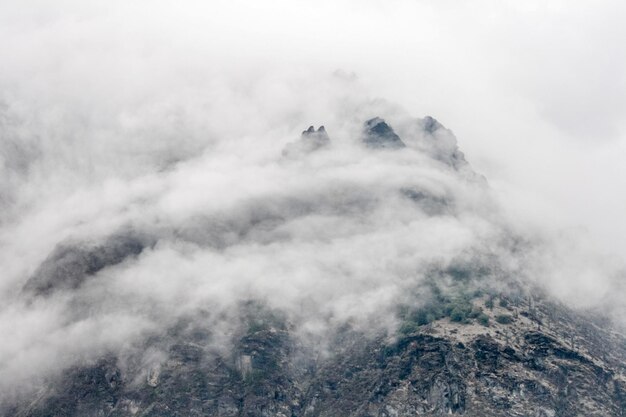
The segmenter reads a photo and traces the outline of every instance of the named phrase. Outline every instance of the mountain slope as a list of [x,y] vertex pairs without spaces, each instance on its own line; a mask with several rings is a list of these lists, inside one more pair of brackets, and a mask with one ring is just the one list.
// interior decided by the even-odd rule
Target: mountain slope
[[[79,332],[87,320],[94,320],[96,332],[131,328],[114,342],[95,342],[67,361],[68,353],[54,344],[35,339],[46,353],[66,361],[39,373],[0,396],[0,416],[306,416],[398,417],[419,415],[512,416],[545,417],[626,415],[626,339],[599,316],[562,305],[525,275],[529,250],[535,243],[516,235],[491,207],[485,180],[472,171],[451,132],[431,117],[405,122],[396,130],[378,116],[364,123],[349,153],[336,156],[333,141],[324,127],[305,129],[299,141],[288,145],[267,176],[281,180],[282,188],[263,193],[254,187],[241,187],[239,201],[224,191],[215,201],[232,200],[229,206],[207,206],[173,220],[162,213],[92,241],[60,240],[16,292],[21,308],[28,313],[44,311],[58,314],[59,328]],[[151,323],[140,329],[110,320],[111,309]],[[167,271],[165,286],[155,278],[161,270]],[[191,270],[201,269],[203,273],[195,282]],[[234,295],[222,289],[232,283]],[[283,272],[289,279],[276,279]]]

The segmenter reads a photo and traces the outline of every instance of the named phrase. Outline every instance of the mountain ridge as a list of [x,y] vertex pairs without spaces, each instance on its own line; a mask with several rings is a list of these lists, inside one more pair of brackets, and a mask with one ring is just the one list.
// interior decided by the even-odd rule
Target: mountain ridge
[[[459,244],[468,233],[446,234],[421,249],[433,253],[420,262],[406,262],[406,252],[417,250],[410,244],[433,236],[408,233],[406,246],[389,251],[356,252],[354,270],[347,267],[340,255],[335,266],[324,261],[320,252],[311,254],[315,280],[334,279],[342,275],[385,274],[375,282],[397,287],[383,309],[366,308],[362,301],[382,299],[378,285],[359,299],[353,313],[342,316],[309,294],[302,294],[298,314],[271,298],[271,293],[246,295],[227,308],[205,302],[173,317],[155,316],[163,322],[128,342],[124,349],[107,347],[100,353],[77,359],[57,373],[41,375],[33,387],[0,396],[0,415],[27,417],[61,416],[74,417],[180,416],[385,417],[462,415],[466,416],[525,417],[626,416],[626,338],[590,313],[578,312],[560,303],[525,276],[524,250],[531,244],[497,223],[496,230]],[[60,242],[26,281],[20,295],[30,307],[65,301],[69,312],[63,319],[72,324],[106,307],[97,297],[112,297],[113,306],[128,302],[134,314],[133,298],[119,298],[115,271],[150,261],[167,242],[190,244],[197,252],[228,253],[229,259],[238,257],[244,244],[263,249],[261,257],[277,256],[276,242],[305,242],[327,230],[330,254],[352,244],[345,236],[362,236],[366,230],[390,227],[390,219],[399,222],[393,227],[406,228],[432,219],[434,226],[423,230],[438,232],[463,214],[471,226],[482,230],[481,215],[462,199],[466,193],[486,188],[461,153],[451,132],[433,118],[413,119],[397,130],[413,133],[403,138],[383,118],[375,117],[363,123],[358,143],[367,155],[380,155],[391,166],[408,163],[394,157],[410,151],[426,155],[438,171],[428,183],[413,183],[413,178],[372,176],[370,182],[351,184],[344,180],[344,190],[331,175],[317,193],[309,192],[304,196],[283,194],[242,199],[247,205],[180,224],[113,233],[99,242]],[[282,151],[282,158],[300,160],[333,151],[333,139],[323,126],[316,130],[312,125]],[[436,182],[445,175],[472,187],[460,193]],[[362,288],[352,283],[332,306],[343,303]],[[335,230],[318,227],[320,213],[323,220],[339,218]],[[358,259],[378,257],[372,268],[364,269]],[[358,242],[364,251],[372,247],[372,237]],[[453,245],[452,255],[445,258],[443,246]],[[285,265],[299,265],[300,259],[286,258]],[[360,228],[342,230],[350,219]],[[488,212],[487,220],[495,224],[494,216]],[[311,288],[322,283],[305,281]],[[334,294],[322,292],[321,300]]]

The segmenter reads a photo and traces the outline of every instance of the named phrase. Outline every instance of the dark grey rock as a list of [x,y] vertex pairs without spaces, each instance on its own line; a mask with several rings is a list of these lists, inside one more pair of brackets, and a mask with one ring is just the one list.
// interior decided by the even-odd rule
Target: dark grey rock
[[378,117],[375,117],[365,122],[363,141],[367,147],[381,149],[379,148],[396,149],[402,148],[406,146],[400,138],[384,120]]
[[422,119],[422,124],[423,128],[427,133],[432,134],[437,130],[444,127],[441,123],[440,123],[434,118],[430,116],[427,116]]
[[283,156],[290,157],[297,157],[317,150],[326,147],[330,144],[330,139],[324,126],[320,126],[316,131],[313,125],[308,128],[308,129],[302,132],[300,140],[296,142],[288,144],[283,151]]
[[138,255],[148,246],[152,244],[152,240],[130,233],[120,233],[107,238],[103,243],[95,244],[75,242],[59,244],[37,269],[24,286],[24,292],[37,296],[45,296],[57,291],[75,289],[81,286],[85,280],[107,267],[116,265],[128,259]]
[[[146,369],[139,351],[123,365],[113,356],[66,370],[35,398],[27,398],[0,405],[0,416],[128,417],[133,416],[288,416],[329,417],[392,416],[396,417],[461,415],[469,417],[582,416],[623,416],[626,411],[626,384],[623,379],[625,351],[625,340],[599,328],[588,332],[589,342],[581,341],[581,351],[575,351],[564,346],[562,336],[572,326],[580,327],[587,319],[549,303],[531,305],[521,301],[512,301],[514,309],[533,309],[538,317],[558,311],[569,323],[565,328],[555,320],[544,332],[533,330],[533,324],[520,321],[508,325],[509,336],[486,332],[479,334],[446,331],[449,322],[441,319],[411,334],[400,335],[394,342],[384,335],[372,337],[346,329],[339,330],[328,346],[328,355],[321,356],[299,344],[284,316],[263,309],[260,303],[240,307],[247,311],[240,333],[234,336],[231,354],[210,349],[210,329],[201,329],[201,320],[193,320],[168,332],[168,359],[155,368]],[[164,338],[154,337],[144,348],[162,344]],[[588,349],[600,341],[606,345],[594,352]],[[543,367],[533,366],[535,359],[542,360]],[[466,344],[455,337],[468,337]]]

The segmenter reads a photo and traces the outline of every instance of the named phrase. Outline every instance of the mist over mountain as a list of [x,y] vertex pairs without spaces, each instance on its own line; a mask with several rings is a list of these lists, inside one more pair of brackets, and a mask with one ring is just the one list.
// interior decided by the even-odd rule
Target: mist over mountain
[[620,416],[626,413],[624,314],[625,280],[623,165],[624,56],[620,42],[625,6],[609,0],[600,4],[488,1],[467,5],[425,1],[278,1],[272,5],[243,1],[192,2],[179,8],[162,1],[121,4],[67,0],[58,6],[30,0],[21,5],[0,2],[0,178],[0,416],[353,416],[458,415],[477,416]]
[[[4,282],[2,381],[2,410],[7,415],[331,415],[479,414],[511,415],[517,407],[539,415],[566,415],[585,401],[587,412],[623,412],[623,337],[601,331],[559,303],[544,281],[555,270],[542,255],[551,245],[516,227],[494,202],[487,181],[468,164],[451,131],[430,116],[420,119],[390,112],[393,124],[380,117],[337,125],[337,136],[323,126],[306,128],[298,139],[272,147],[273,155],[245,142],[236,155],[216,147],[153,172],[60,195],[6,227],[5,255],[15,274]],[[518,402],[469,394],[469,383],[484,384],[463,356],[466,343],[472,344],[473,356],[500,355],[524,365],[508,387],[525,399]],[[372,403],[370,390],[331,388],[338,402],[312,394],[325,379],[345,378],[335,367],[347,360],[358,370],[373,368],[357,380],[363,383],[388,384],[382,397]],[[391,364],[415,348],[440,351],[459,363],[461,374],[436,364],[411,365],[396,376]],[[562,385],[546,363],[536,364],[537,355],[573,360],[568,371],[582,373],[581,381]],[[403,401],[392,387],[405,383],[408,371],[427,384]],[[606,399],[591,403],[599,373],[612,390]],[[563,389],[577,390],[581,396],[561,399]],[[500,362],[489,366],[498,381]],[[529,383],[540,391],[524,397]],[[370,372],[388,368],[388,377]],[[537,374],[529,380],[521,377],[531,371]]]

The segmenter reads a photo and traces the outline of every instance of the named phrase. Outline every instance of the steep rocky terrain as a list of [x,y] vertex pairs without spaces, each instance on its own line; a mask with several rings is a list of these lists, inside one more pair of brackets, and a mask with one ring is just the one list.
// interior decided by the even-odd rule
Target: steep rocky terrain
[[[461,415],[468,416],[585,417],[626,415],[626,338],[593,313],[572,310],[552,299],[538,287],[512,275],[493,254],[478,249],[444,265],[434,263],[394,307],[394,326],[357,326],[349,321],[331,325],[322,333],[304,338],[299,320],[261,300],[242,300],[223,321],[231,323],[225,339],[215,344],[219,332],[213,328],[206,311],[178,319],[162,331],[155,330],[123,352],[112,349],[95,359],[79,359],[61,372],[48,374],[28,389],[0,397],[0,415],[9,417],[184,416],[384,417]],[[67,294],[101,278],[99,272],[133,261],[160,239],[148,233],[116,234],[101,244],[61,243],[25,282],[20,294],[28,303],[44,302],[58,293]],[[436,143],[432,133],[444,128],[431,117],[418,121],[426,140],[414,146],[468,180],[480,183],[483,179],[472,172],[460,150],[444,134]],[[245,237],[285,220],[269,208],[256,217],[237,223],[225,215],[219,222],[203,225],[216,236],[211,249],[222,250],[234,234]],[[454,196],[403,186],[398,194],[417,206],[425,216],[455,216]],[[374,152],[396,152],[408,146],[383,119],[373,117],[364,124],[362,142]],[[297,159],[332,146],[325,128],[310,128],[282,154],[285,159]],[[513,253],[526,243],[507,235],[501,244]],[[80,315],[90,304],[79,297],[70,303]],[[168,232],[178,239],[192,240],[190,232],[182,228]],[[311,211],[310,205],[302,204],[297,213]],[[332,208],[332,202],[321,207]]]
[[[173,329],[167,337],[170,343],[167,360],[157,366],[145,367],[140,357],[123,360],[108,356],[95,363],[78,366],[49,382],[48,387],[18,405],[4,408],[3,415],[10,416],[364,416],[436,416],[454,414],[470,416],[621,416],[626,414],[625,340],[621,335],[602,328],[592,321],[546,300],[533,300],[498,298],[494,306],[489,309],[489,297],[475,300],[489,321],[486,325],[475,322],[460,323],[444,318],[421,326],[407,334],[370,336],[344,329],[337,332],[328,352],[314,352],[293,337],[288,325],[275,318],[249,326],[246,333],[235,338],[230,353],[210,351],[205,344],[210,329],[187,328]],[[257,310],[257,317],[268,315]]]

